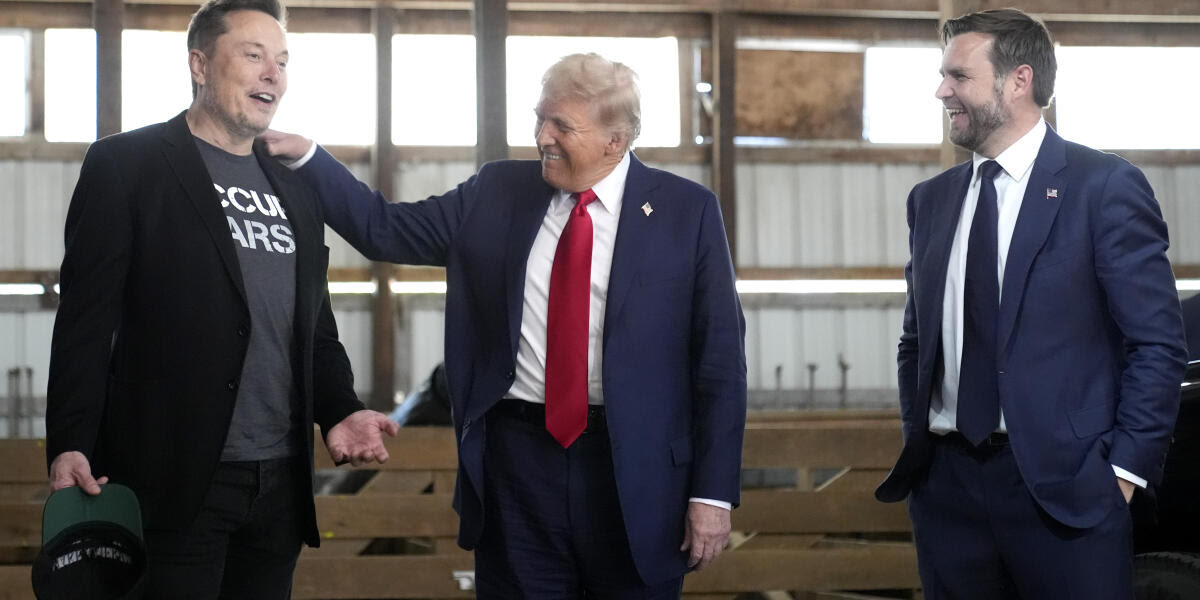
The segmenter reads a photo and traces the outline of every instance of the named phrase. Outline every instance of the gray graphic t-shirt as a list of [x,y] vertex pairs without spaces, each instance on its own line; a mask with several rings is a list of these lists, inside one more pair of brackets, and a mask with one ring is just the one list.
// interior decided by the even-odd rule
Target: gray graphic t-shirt
[[216,195],[224,210],[240,266],[250,311],[249,344],[240,379],[234,414],[221,460],[236,461],[263,460],[298,455],[300,451],[299,432],[300,411],[293,397],[292,352],[295,287],[295,238],[287,214],[254,155],[241,156],[228,153],[199,139],[194,138],[214,183]]

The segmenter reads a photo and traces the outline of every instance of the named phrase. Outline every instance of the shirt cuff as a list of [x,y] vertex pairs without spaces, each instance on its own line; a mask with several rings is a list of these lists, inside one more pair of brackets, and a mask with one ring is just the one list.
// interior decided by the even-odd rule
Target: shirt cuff
[[717,507],[727,510],[731,510],[733,505],[729,502],[704,498],[699,498],[693,497],[689,498],[689,502],[700,503]]
[[310,140],[310,146],[307,152],[302,157],[295,161],[290,163],[283,163],[285,167],[294,171],[299,169],[305,165],[315,154],[317,145],[314,141]]
[[1115,465],[1112,465],[1113,470],[1117,477],[1119,477],[1133,483],[1140,488],[1145,489],[1148,484],[1147,480],[1132,473],[1122,468]]

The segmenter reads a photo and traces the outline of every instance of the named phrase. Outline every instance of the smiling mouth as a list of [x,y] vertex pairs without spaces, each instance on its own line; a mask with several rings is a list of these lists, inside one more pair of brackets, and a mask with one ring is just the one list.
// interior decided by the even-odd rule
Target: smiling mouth
[[554,160],[559,160],[563,158],[562,155],[543,151],[542,154],[543,159]]
[[954,119],[956,117],[962,115],[966,115],[965,110],[959,109],[946,109],[947,114],[950,119]]
[[276,97],[272,94],[266,93],[254,93],[250,97],[261,102],[268,104],[272,104],[276,101]]

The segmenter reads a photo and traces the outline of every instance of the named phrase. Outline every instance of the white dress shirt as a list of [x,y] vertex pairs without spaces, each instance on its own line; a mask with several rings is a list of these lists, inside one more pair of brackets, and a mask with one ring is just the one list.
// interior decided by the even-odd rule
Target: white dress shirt
[[[545,403],[545,377],[548,306],[551,272],[559,238],[576,203],[569,191],[557,190],[552,198],[529,254],[526,267],[522,314],[514,381],[506,396],[538,403]],[[602,347],[604,318],[613,254],[630,158],[627,152],[618,165],[604,178],[592,187],[598,198],[586,207],[593,227],[588,335],[588,404],[603,405],[602,368],[603,354]]]
[[[980,192],[980,167],[988,158],[976,153],[973,158],[973,175],[962,206],[949,259],[943,303],[943,315],[941,332],[943,377],[940,388],[935,388],[931,400],[929,414],[929,430],[937,435],[955,431],[964,323],[964,287],[969,235]],[[1033,166],[1047,131],[1046,121],[1040,120],[1033,128],[994,159],[1003,168],[994,181],[997,193],[998,225],[997,277],[1002,296],[1004,271],[1010,244]],[[1147,481],[1113,464],[1115,474],[1143,487]],[[998,432],[1008,432],[1002,410]]]

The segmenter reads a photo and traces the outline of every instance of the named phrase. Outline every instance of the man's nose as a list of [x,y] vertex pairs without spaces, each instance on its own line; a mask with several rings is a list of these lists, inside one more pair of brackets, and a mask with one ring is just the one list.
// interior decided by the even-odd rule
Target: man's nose
[[952,94],[950,87],[944,78],[935,91],[935,97],[938,99],[943,100],[951,96]]

